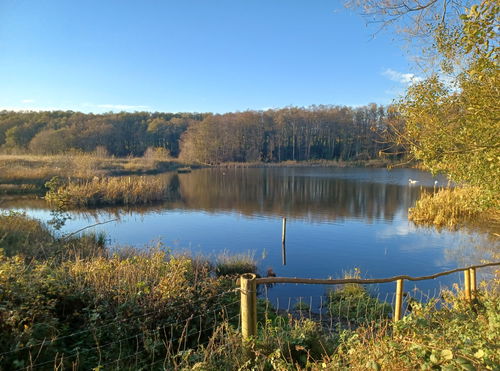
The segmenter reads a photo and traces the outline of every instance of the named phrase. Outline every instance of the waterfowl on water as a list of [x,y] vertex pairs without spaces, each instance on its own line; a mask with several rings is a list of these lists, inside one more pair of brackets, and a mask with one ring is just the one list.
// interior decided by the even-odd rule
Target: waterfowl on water
[[414,179],[409,178],[409,180],[408,180],[410,184],[415,184],[419,181],[415,180],[412,180]]

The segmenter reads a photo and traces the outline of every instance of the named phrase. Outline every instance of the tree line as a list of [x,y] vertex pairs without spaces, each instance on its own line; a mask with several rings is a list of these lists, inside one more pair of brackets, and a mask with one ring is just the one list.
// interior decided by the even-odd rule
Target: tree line
[[142,156],[148,148],[163,148],[173,157],[178,157],[184,160],[212,164],[224,162],[250,162],[257,161],[270,162],[314,160],[367,160],[376,158],[388,145],[380,138],[390,127],[391,116],[386,107],[372,104],[363,107],[327,106],[315,106],[304,108],[292,107],[263,111],[247,111],[223,114],[201,113],[154,113],[144,112],[126,113],[86,114],[72,111],[22,112],[0,111],[0,150],[4,153],[56,154],[71,151],[91,152],[101,150],[110,155],[121,157],[126,156]]

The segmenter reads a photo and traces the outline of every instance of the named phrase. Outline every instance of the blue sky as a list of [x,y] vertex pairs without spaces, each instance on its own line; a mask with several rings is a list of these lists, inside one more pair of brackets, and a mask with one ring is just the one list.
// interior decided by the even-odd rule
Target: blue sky
[[411,79],[411,64],[401,45],[388,30],[372,37],[377,27],[367,27],[361,16],[344,8],[342,1],[242,0],[180,0],[176,1],[162,0],[71,0],[0,0],[0,109],[59,109],[98,113],[110,111],[222,112],[252,109],[257,110],[291,105],[304,106],[315,104],[362,105],[372,102],[387,104],[401,92]]

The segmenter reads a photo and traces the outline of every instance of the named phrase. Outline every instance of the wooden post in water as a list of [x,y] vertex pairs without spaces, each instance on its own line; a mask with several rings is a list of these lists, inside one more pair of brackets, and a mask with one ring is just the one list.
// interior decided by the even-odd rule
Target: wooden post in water
[[471,297],[472,299],[476,299],[477,297],[477,292],[476,273],[476,268],[469,268],[470,281],[471,293]]
[[464,292],[465,300],[470,302],[471,300],[471,286],[470,271],[471,270],[467,269],[465,270],[464,271]]
[[464,269],[464,288],[465,300],[469,302],[471,301],[471,286],[470,273],[470,269],[466,269],[465,271]]
[[282,222],[282,244],[285,244],[286,240],[286,217],[283,217]]
[[248,340],[257,335],[257,314],[256,275],[251,273],[247,273],[240,276],[241,305],[242,336],[243,340]]
[[286,245],[283,241],[282,246],[282,265],[285,266],[286,266]]
[[404,286],[404,280],[399,278],[396,282],[396,293],[395,300],[394,319],[393,317],[394,322],[401,320],[402,312],[403,290]]

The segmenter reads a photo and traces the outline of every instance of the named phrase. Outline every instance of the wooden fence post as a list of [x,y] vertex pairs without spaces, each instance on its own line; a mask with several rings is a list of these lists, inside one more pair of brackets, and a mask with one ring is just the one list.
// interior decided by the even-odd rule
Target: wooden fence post
[[285,244],[286,240],[286,217],[283,217],[282,222],[282,244]]
[[469,269],[470,273],[470,281],[471,293],[472,299],[478,298],[477,297],[477,289],[476,272],[476,268],[471,268]]
[[241,305],[242,336],[243,340],[247,340],[257,335],[257,310],[256,279],[256,275],[251,273],[247,273],[240,276]]
[[399,278],[396,282],[396,293],[395,302],[394,319],[393,317],[394,322],[401,320],[402,310],[403,291],[404,285],[404,280]]
[[465,300],[469,302],[471,301],[471,282],[470,269],[466,269],[465,271],[464,269],[464,286]]

